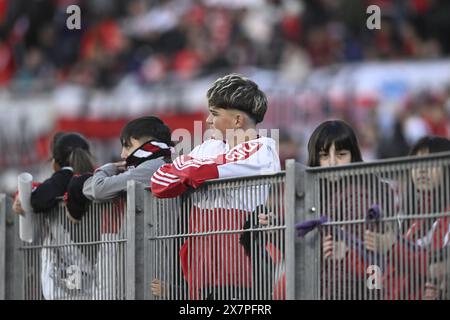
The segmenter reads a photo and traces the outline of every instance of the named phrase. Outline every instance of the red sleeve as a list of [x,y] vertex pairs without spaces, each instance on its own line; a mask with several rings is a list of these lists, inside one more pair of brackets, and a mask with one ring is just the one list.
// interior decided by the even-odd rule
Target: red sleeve
[[175,159],[173,163],[164,165],[157,170],[153,175],[151,179],[151,188],[154,195],[159,198],[172,198],[180,195],[188,189],[188,187],[197,188],[207,180],[215,179],[219,177],[218,168],[218,164],[212,160],[202,160],[194,159],[189,156],[184,155]]
[[213,158],[201,160],[187,155],[183,155],[174,160],[173,164],[167,164],[163,166],[154,173],[151,179],[151,186],[153,194],[157,197],[162,198],[170,198],[175,197],[183,193],[190,187],[196,189],[207,180],[232,177],[254,175],[260,173],[262,168],[271,168],[275,162],[273,154],[267,146],[263,148],[262,144],[258,142],[246,142],[238,145],[225,154],[220,154]]

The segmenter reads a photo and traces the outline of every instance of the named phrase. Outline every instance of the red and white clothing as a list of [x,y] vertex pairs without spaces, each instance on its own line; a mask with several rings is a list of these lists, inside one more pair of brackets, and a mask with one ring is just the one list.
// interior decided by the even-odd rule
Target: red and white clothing
[[[411,224],[404,236],[404,241],[395,243],[390,258],[392,261],[389,265],[384,281],[387,289],[385,298],[393,300],[401,299],[410,300],[417,300],[423,298],[424,287],[429,271],[430,264],[429,259],[433,252],[437,252],[446,247],[450,246],[450,216],[444,216],[432,222],[422,219],[418,219]],[[445,211],[446,212],[450,211],[450,207]],[[415,279],[419,279],[418,283]]]
[[175,159],[172,164],[167,164],[160,167],[151,179],[151,185],[153,194],[157,197],[162,198],[171,198],[180,195],[190,187],[195,189],[199,187],[204,181],[214,179],[246,176],[277,172],[281,170],[279,158],[276,149],[276,144],[273,139],[265,137],[260,138],[239,144],[233,148],[223,141],[211,139],[198,146],[188,155],[183,155]]
[[[243,248],[239,243],[240,234],[244,224],[250,214],[258,205],[265,204],[269,194],[269,185],[241,187],[241,186],[223,189],[208,196],[192,206],[189,217],[189,234],[201,233],[204,235],[189,237],[183,245],[180,251],[181,264],[184,276],[189,285],[190,299],[196,299],[202,298],[201,293],[209,288],[226,287],[250,288],[251,284],[252,267],[251,260],[245,253]],[[275,141],[266,137],[261,137],[250,141],[242,143],[232,148],[225,142],[212,139],[205,142],[196,148],[188,155],[179,156],[172,164],[165,164],[157,170],[151,179],[152,192],[158,198],[169,198],[178,196],[190,188],[196,189],[206,181],[212,179],[238,177],[279,172],[281,168]],[[218,234],[217,231],[235,231],[235,233],[226,233]],[[204,234],[210,232],[214,234]]]
[[[420,220],[413,223],[409,229],[406,234],[406,238],[415,240],[415,244],[420,247],[425,248],[430,248],[436,250],[450,245],[450,216],[439,218],[434,221],[431,226],[431,229],[427,231],[423,231],[426,225],[425,220]],[[415,235],[419,235],[421,234],[425,236],[419,238]]]

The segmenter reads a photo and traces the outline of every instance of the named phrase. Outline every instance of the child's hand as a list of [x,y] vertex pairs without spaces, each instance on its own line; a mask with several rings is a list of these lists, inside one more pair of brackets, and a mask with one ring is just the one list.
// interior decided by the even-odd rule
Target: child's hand
[[21,205],[21,203],[19,199],[19,197],[16,197],[14,201],[12,206],[12,210],[17,214],[22,215],[25,213]]
[[341,260],[345,257],[347,250],[347,246],[346,248],[345,242],[341,241],[340,242],[336,241],[334,241],[332,235],[327,235],[329,236],[324,237],[322,242],[324,257],[326,259],[331,258],[335,260]]
[[268,220],[272,220],[269,218],[271,218],[269,214],[260,213],[258,216],[258,219],[259,225],[264,226],[268,226],[270,221]]
[[323,240],[322,247],[323,245],[323,250],[324,258],[326,259],[331,257],[333,253],[333,251],[334,243],[331,235],[329,235],[323,238]]
[[155,279],[152,280],[151,287],[151,291],[154,296],[159,297],[163,297],[164,293],[163,287],[162,283],[163,284],[160,280],[155,278]]
[[364,241],[366,249],[370,251],[377,252],[385,253],[387,251],[391,248],[395,241],[395,235],[391,232],[382,233],[378,233],[368,230],[365,231]]
[[439,291],[437,286],[429,282],[428,281],[425,285],[424,301],[425,300],[437,300],[438,298],[438,293]]
[[432,263],[428,266],[428,271],[431,279],[435,279],[437,281],[434,283],[442,283],[447,276],[448,278],[448,273],[450,272],[448,269],[447,261],[443,260],[445,261],[440,261]]
[[364,242],[367,250],[376,252],[378,247],[376,243],[378,234],[369,230],[368,229],[365,233]]
[[258,216],[259,227],[260,226],[275,226],[279,225],[278,220],[275,214],[270,213],[266,214],[264,213],[260,213]]
[[118,168],[116,169],[120,172],[122,172],[126,171],[127,167],[126,169],[126,161],[118,161],[120,162],[112,163]]

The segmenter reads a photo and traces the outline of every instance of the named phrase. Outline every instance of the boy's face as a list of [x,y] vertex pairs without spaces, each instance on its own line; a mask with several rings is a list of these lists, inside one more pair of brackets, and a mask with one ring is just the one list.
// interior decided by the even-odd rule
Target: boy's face
[[210,130],[211,129],[216,130],[222,134],[222,140],[226,135],[226,130],[236,129],[236,115],[234,110],[225,109],[217,107],[211,106],[209,108],[209,115],[206,122]]
[[142,145],[141,141],[137,139],[131,138],[130,139],[129,143],[124,143],[122,147],[121,158],[124,160],[137,149]]
[[[416,168],[412,170],[412,178],[414,182],[416,189],[423,191],[431,190],[439,185],[441,181],[442,176],[442,172],[441,168],[437,167],[430,168]],[[429,154],[429,152],[426,148],[418,151],[416,155],[421,156],[425,156]]]

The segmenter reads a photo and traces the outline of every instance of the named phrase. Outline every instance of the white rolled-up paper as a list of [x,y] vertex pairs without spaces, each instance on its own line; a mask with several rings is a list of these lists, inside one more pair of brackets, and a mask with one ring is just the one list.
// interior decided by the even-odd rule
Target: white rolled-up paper
[[31,197],[32,187],[32,180],[33,178],[31,174],[25,172],[18,175],[18,194],[21,205],[25,213],[19,217],[19,235],[21,240],[29,243],[33,242],[34,232],[34,216],[30,201]]

